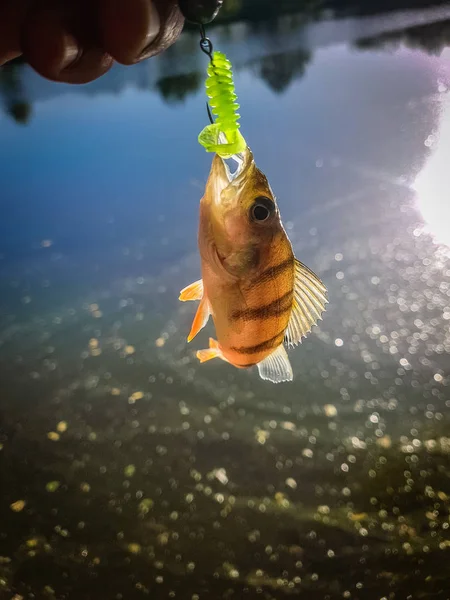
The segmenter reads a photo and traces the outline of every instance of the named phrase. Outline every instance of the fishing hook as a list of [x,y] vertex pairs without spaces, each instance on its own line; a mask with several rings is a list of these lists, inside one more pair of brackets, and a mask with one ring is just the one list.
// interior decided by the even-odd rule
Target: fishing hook
[[[201,37],[200,42],[200,47],[202,51],[209,57],[211,63],[213,63],[213,45],[210,39],[206,35],[205,28],[203,24],[199,24],[200,33]],[[209,104],[206,102],[207,113],[210,123],[213,124],[214,122]]]
[[207,112],[210,123],[210,124],[214,124],[214,120],[213,119],[211,109],[207,101],[206,104]]
[[208,56],[211,62],[213,61],[213,45],[211,41],[206,35],[206,33],[205,28],[203,24],[200,24],[199,27],[201,36],[200,43],[200,47],[202,51],[203,52]]

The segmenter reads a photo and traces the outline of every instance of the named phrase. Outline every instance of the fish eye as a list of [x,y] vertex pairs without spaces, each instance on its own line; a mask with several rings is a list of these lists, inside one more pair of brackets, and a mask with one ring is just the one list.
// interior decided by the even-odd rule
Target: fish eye
[[268,220],[271,215],[275,212],[275,204],[271,199],[262,196],[255,199],[254,203],[251,208],[250,212],[252,220],[256,222],[264,222]]

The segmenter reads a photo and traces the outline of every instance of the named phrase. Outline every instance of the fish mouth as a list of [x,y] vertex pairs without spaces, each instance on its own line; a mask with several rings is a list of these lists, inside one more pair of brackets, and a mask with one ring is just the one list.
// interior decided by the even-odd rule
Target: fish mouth
[[[245,177],[246,173],[254,161],[253,159],[253,155],[250,149],[248,147],[241,153],[235,154],[229,159],[221,159],[224,163],[225,169],[228,179],[230,183]],[[226,160],[235,162],[235,168],[233,172],[231,169],[231,164]]]
[[222,190],[230,184],[237,185],[243,180],[245,180],[247,172],[254,163],[253,155],[250,149],[248,147],[241,153],[233,155],[229,158],[225,159],[216,154],[214,164],[216,175],[221,184]]
[[[243,152],[235,154],[226,159],[220,157],[224,168],[225,174],[229,183],[233,182],[241,176],[248,168],[253,161],[253,155],[249,147],[247,145]],[[222,131],[219,136],[219,142],[224,144],[228,142],[225,134]],[[236,164],[234,172],[230,169],[231,165],[229,161],[231,161]]]

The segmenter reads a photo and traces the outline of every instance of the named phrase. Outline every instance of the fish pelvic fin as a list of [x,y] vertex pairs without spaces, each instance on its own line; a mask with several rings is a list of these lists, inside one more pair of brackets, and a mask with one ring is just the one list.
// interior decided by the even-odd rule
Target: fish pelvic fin
[[197,351],[196,355],[200,362],[201,363],[211,360],[215,358],[220,358],[227,362],[223,355],[219,345],[217,341],[212,338],[209,338],[209,348]]
[[290,346],[296,346],[306,336],[322,317],[325,307],[328,302],[327,293],[327,289],[320,279],[307,267],[295,258],[294,300],[290,320],[286,331],[285,342]]
[[187,301],[201,300],[203,296],[203,283],[202,279],[201,279],[194,282],[186,287],[181,291],[179,296],[179,300],[184,302]]
[[257,365],[260,377],[264,380],[270,381],[274,383],[278,383],[293,380],[293,371],[285,348],[282,343],[278,348]]
[[197,311],[192,324],[191,330],[187,339],[189,343],[207,323],[210,315],[210,311],[209,304],[205,296],[203,296],[198,307]]

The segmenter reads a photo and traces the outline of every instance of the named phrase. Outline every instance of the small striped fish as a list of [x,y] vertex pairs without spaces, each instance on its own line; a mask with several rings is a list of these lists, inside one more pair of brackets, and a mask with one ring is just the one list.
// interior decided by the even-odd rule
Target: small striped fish
[[211,315],[215,324],[217,341],[210,338],[210,348],[196,352],[201,363],[217,357],[239,368],[257,366],[261,377],[274,383],[293,380],[292,370],[284,345],[295,346],[306,336],[321,317],[327,302],[326,288],[315,274],[295,258],[291,244],[281,222],[277,204],[266,177],[256,166],[251,151],[247,148],[242,155],[234,157],[240,166],[233,175],[223,159],[215,155],[200,207],[200,219],[198,239],[202,269],[202,279],[181,290],[180,301],[201,300],[188,337],[189,342],[204,327]]

